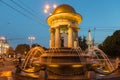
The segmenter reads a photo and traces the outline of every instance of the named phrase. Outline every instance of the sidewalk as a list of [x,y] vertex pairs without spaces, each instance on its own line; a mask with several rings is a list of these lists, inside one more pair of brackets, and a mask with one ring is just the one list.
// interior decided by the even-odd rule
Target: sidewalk
[[12,77],[12,70],[15,69],[15,68],[11,60],[9,59],[8,59],[3,62],[4,64],[5,65],[1,64],[0,65],[0,80],[13,80]]

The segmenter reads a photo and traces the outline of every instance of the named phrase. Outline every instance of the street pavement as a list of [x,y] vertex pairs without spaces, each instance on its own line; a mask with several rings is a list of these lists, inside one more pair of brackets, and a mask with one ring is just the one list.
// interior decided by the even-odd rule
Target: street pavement
[[2,62],[0,62],[0,80],[14,80],[12,77],[12,72],[15,68],[14,64],[13,63],[12,59],[8,58],[4,58],[6,59]]
[[[16,79],[13,79],[12,74],[13,71],[15,71],[15,64],[13,63],[13,59],[11,58],[5,58],[5,61],[1,62],[0,63],[0,80],[14,80]],[[112,74],[102,78],[103,79],[97,79],[99,80],[113,80],[114,77],[114,80],[120,80],[120,73],[115,74],[117,73],[113,74]],[[111,79],[110,78],[111,76]],[[109,78],[110,79],[108,79],[108,78]],[[27,80],[27,79],[26,78],[26,80]]]

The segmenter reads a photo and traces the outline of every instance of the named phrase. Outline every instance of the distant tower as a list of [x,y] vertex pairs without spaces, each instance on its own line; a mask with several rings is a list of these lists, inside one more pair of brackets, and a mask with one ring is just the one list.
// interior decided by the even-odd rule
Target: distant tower
[[79,28],[78,26],[82,20],[82,16],[79,14],[75,12],[74,8],[71,7],[71,6],[64,4],[59,6],[58,6],[47,19],[47,22],[50,27],[50,48],[57,48],[66,47],[70,48],[74,47],[78,47],[78,34]]
[[87,39],[88,51],[91,47],[92,45],[93,47],[93,41],[91,37],[91,32],[92,31],[88,30],[88,41]]

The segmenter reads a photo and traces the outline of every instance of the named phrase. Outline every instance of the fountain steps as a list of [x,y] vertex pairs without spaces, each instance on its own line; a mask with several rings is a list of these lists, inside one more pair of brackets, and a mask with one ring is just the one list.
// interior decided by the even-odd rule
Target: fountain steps
[[46,50],[45,54],[42,55],[42,57],[46,56],[57,57],[61,57],[68,56],[66,57],[73,56],[82,56],[82,51],[72,48],[58,48],[60,49],[56,48],[52,48],[54,49],[50,49]]
[[76,48],[51,48],[47,50],[46,51],[45,53],[41,55],[41,63],[46,64],[50,64],[48,63],[52,64],[53,62],[53,64],[62,65],[70,65],[77,64],[81,64],[82,60],[83,62],[84,57],[81,56],[85,56],[84,55],[80,49],[78,48],[74,49]]
[[79,52],[80,50],[81,49],[77,50],[79,49],[69,48],[52,48],[54,49],[49,49],[45,52],[48,53],[50,52],[55,53],[59,53],[59,52],[63,53],[66,52],[64,53],[69,52],[67,53],[74,52]]
[[[68,79],[64,78],[66,79],[46,79],[49,80],[92,80],[90,79]],[[94,79],[93,78],[93,80],[94,80]]]
[[[80,64],[85,65],[85,63],[72,63],[74,62],[69,63],[65,62],[67,63],[55,63],[51,62],[53,63],[42,63],[42,64],[53,65],[82,65]],[[34,64],[41,64],[39,62],[34,62]]]
[[46,53],[72,53],[70,54],[78,52],[76,53],[82,53],[80,51],[74,50],[60,50],[62,51],[58,50],[48,50],[50,51],[46,51]]
[[[63,76],[58,76],[60,77],[56,76],[58,77],[54,76],[49,76],[47,80],[92,80],[90,79],[81,77],[83,78],[79,77],[81,76],[72,77],[68,76],[69,77]],[[40,80],[39,76],[38,78],[29,77],[31,76],[19,75],[18,74],[14,76],[14,79],[17,80]]]
[[49,76],[47,80],[92,80],[87,78],[86,78],[82,76],[50,76],[50,78]]
[[78,54],[67,54],[59,53],[61,54],[57,53],[54,54],[55,53],[53,53],[51,54],[43,54],[42,57],[46,56],[47,58],[47,56],[50,57],[68,57],[75,56],[73,57],[77,56],[75,57],[84,56],[81,54],[82,55]]
[[58,52],[56,51],[61,52],[64,51],[62,52],[66,52],[70,51],[68,52],[74,51],[78,51],[76,50],[48,50],[50,51],[45,51],[47,52],[51,51],[52,52]]

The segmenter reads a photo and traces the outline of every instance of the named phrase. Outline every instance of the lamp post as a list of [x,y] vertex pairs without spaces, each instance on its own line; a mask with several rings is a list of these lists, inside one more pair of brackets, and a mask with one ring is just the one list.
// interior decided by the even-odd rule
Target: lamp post
[[36,39],[35,38],[34,36],[31,36],[27,38],[30,40],[30,48],[32,48],[32,41]]
[[45,5],[44,13],[48,13],[50,16],[53,10],[54,9],[58,6],[55,4],[54,4],[51,6],[48,4]]

